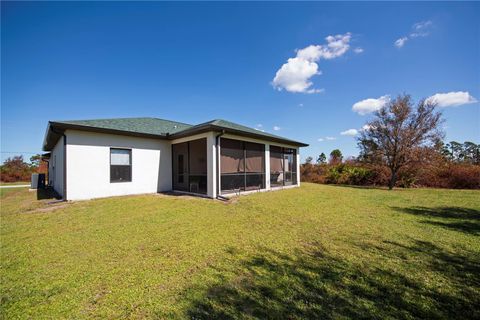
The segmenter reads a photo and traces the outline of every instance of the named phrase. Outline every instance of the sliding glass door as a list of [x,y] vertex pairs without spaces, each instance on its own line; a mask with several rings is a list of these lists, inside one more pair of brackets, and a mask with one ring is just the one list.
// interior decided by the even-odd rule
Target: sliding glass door
[[237,140],[221,138],[221,155],[220,159],[221,177],[221,193],[231,193],[241,191],[256,190],[265,188],[265,145]]

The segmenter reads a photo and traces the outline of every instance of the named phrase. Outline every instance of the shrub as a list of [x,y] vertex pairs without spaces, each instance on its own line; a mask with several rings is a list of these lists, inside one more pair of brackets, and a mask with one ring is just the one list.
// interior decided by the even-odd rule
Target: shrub
[[364,185],[368,184],[369,179],[372,174],[371,170],[363,167],[349,167],[344,171],[344,175],[348,184],[357,185]]
[[339,181],[341,174],[341,170],[343,170],[339,167],[342,165],[337,165],[339,166],[333,166],[330,168],[328,170],[325,177],[325,183],[330,184],[335,184],[339,183]]
[[454,164],[448,167],[448,172],[443,172],[443,176],[446,177],[447,183],[447,188],[464,189],[480,189],[480,166],[476,165],[464,164]]
[[6,182],[29,181],[31,175],[35,170],[36,168],[31,166],[23,160],[23,156],[13,156],[15,157],[6,159],[2,166],[0,168],[0,181]]
[[340,165],[331,166],[328,170],[325,177],[325,183],[334,184],[366,185],[369,184],[370,179],[373,175],[372,170],[368,168],[358,166],[354,166],[343,164],[338,164]]
[[[468,189],[480,189],[480,166],[464,163],[447,162],[443,159],[435,159],[431,161],[419,162],[403,169],[399,172],[396,186],[405,188],[416,187],[424,187]],[[328,164],[305,164],[301,166],[301,177],[302,181],[317,183],[359,185],[387,186],[390,178],[390,171],[384,165],[373,165],[351,162],[334,165]]]

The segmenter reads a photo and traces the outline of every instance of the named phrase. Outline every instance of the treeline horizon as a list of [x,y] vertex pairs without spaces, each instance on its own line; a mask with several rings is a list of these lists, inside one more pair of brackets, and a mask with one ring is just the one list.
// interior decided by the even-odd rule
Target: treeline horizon
[[[440,143],[431,150],[423,160],[404,168],[399,174],[395,187],[407,188],[416,187],[448,188],[457,189],[480,189],[480,145],[470,141],[461,142],[451,141],[447,143]],[[344,158],[340,149],[333,149],[328,156],[323,152],[314,159],[311,155],[301,165],[301,181],[325,184],[336,184],[384,187],[388,185],[391,176],[387,167],[381,163],[374,163],[363,160],[361,156]]]

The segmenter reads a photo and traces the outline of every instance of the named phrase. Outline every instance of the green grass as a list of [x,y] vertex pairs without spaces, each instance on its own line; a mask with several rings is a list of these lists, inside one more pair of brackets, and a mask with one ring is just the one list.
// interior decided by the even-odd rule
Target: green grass
[[304,184],[299,188],[275,192],[253,194],[228,203],[197,198],[155,195],[134,196],[69,203],[48,204],[49,200],[36,200],[36,194],[23,189],[14,189],[1,195],[1,314],[5,319],[30,318],[182,318],[205,319],[285,318],[289,319],[368,318],[480,318],[480,191],[416,189],[388,191],[387,190]]

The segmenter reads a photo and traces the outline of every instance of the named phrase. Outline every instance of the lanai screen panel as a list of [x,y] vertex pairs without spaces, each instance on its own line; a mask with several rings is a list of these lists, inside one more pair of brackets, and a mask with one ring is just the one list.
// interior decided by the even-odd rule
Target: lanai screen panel
[[186,143],[173,144],[172,147],[173,183],[173,189],[181,191],[188,191],[189,182],[188,181],[188,143],[184,142]]
[[173,177],[173,189],[175,190],[184,191],[203,194],[207,193],[207,147],[206,139],[200,139],[191,141],[172,145]]
[[274,146],[270,146],[270,183],[272,187],[279,186],[284,186],[284,169],[283,152],[281,147]]
[[284,150],[285,173],[284,185],[292,185],[297,183],[296,160],[296,151],[295,149],[287,148],[283,148]]
[[234,192],[236,190],[244,190],[245,180],[244,176],[245,174],[245,164],[243,144],[242,141],[223,138],[221,140],[221,161],[220,165],[221,169],[221,191],[224,191],[228,193],[228,191]]
[[287,148],[275,146],[270,146],[270,183],[272,187],[285,186],[290,185],[297,184],[297,172],[296,153],[296,149],[291,148]]
[[207,194],[207,139],[199,139],[197,140],[189,141],[189,191],[198,193]]
[[261,189],[265,187],[265,148],[263,144],[259,144],[224,138],[221,138],[221,156],[220,160],[221,176],[221,189],[222,193],[228,193],[240,191]]
[[245,149],[245,172],[246,176],[245,183],[245,189],[248,190],[262,189],[265,188],[265,146],[261,144],[246,142],[244,143]]

